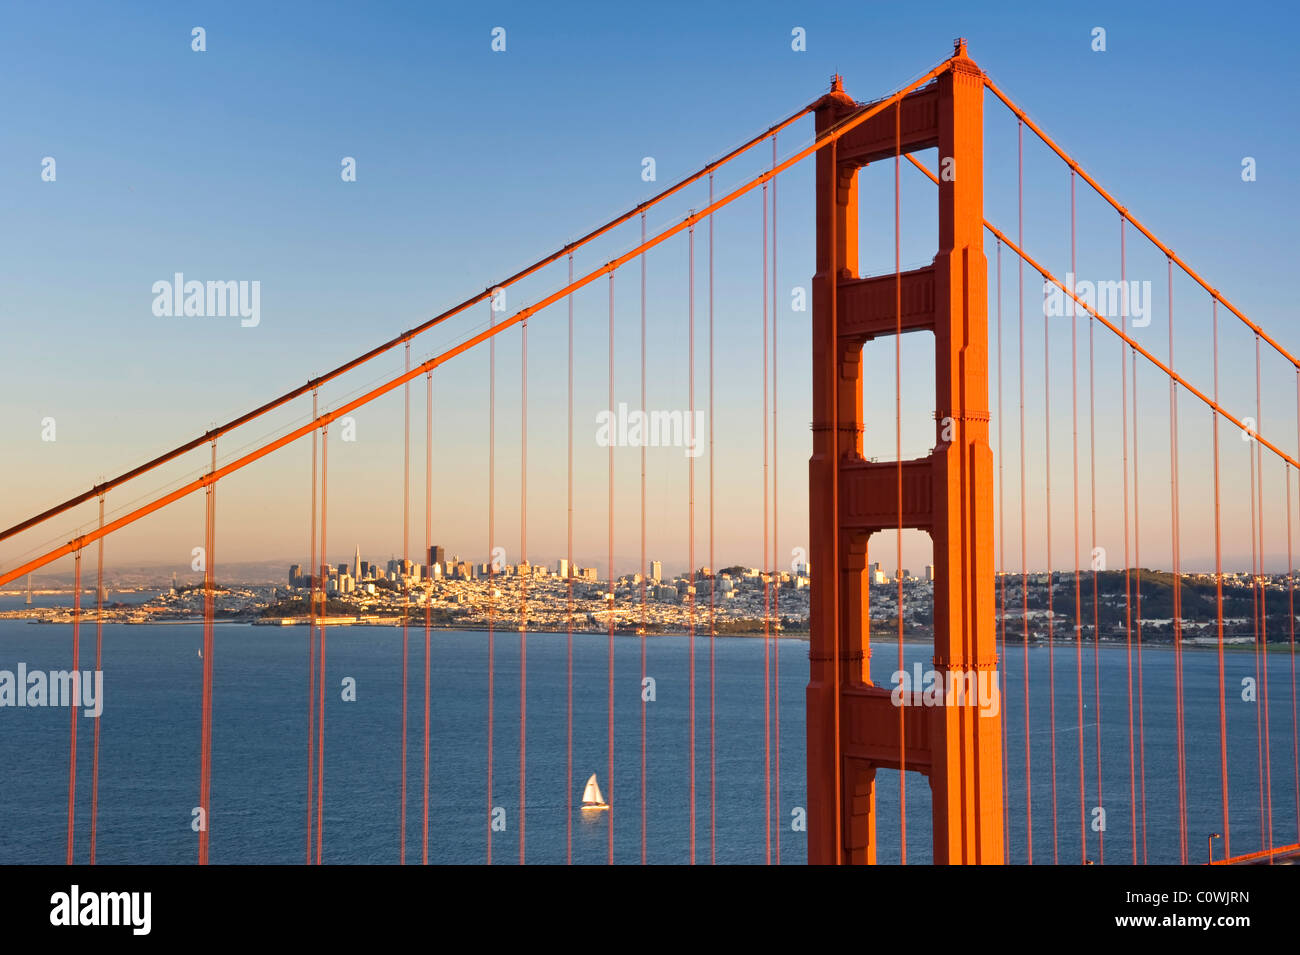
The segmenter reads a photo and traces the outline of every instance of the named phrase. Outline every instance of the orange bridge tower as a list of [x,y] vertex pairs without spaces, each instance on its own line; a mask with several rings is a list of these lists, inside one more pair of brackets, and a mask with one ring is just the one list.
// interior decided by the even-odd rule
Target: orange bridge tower
[[[817,269],[813,284],[813,455],[810,461],[810,560],[815,576],[811,597],[810,680],[807,691],[808,848],[810,864],[876,862],[875,773],[881,767],[925,774],[931,787],[935,863],[1001,863],[1004,859],[1001,706],[981,710],[974,689],[987,680],[998,691],[994,590],[993,475],[988,403],[987,265],[983,249],[982,75],[960,39],[946,72],[818,151],[816,169]],[[890,686],[875,686],[870,679],[868,543],[872,533],[901,527],[929,532],[934,552],[933,666],[946,684],[968,690],[964,701],[937,706],[893,705]],[[864,165],[935,146],[939,154],[938,250],[931,265],[894,276],[858,277],[857,175]],[[928,328],[935,335],[935,448],[916,460],[880,462],[864,460],[862,349],[874,339]],[[815,109],[819,136],[859,109],[837,80]]]

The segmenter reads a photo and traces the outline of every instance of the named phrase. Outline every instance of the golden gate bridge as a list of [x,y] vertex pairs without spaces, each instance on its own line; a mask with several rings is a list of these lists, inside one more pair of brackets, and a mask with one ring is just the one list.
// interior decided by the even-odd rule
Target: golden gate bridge
[[[687,455],[690,589],[689,848],[689,863],[716,854],[715,577],[697,574],[698,556],[714,565],[714,222],[750,197],[761,200],[761,313],[763,486],[765,861],[780,863],[780,802],[771,789],[780,772],[778,526],[777,249],[776,192],[780,176],[809,159],[815,164],[816,270],[812,287],[812,430],[807,554],[813,569],[807,703],[807,836],[810,863],[875,863],[877,770],[897,771],[901,859],[906,863],[908,772],[924,774],[931,790],[933,859],[944,864],[1007,862],[1007,833],[1022,807],[1030,863],[1049,855],[1033,838],[1034,763],[1030,747],[1028,499],[1041,485],[1047,564],[1052,862],[1146,861],[1148,740],[1167,734],[1176,750],[1177,806],[1167,809],[1182,863],[1195,862],[1198,832],[1189,832],[1188,748],[1216,756],[1221,862],[1275,861],[1300,851],[1300,830],[1274,838],[1275,779],[1299,808],[1290,478],[1300,467],[1300,361],[1144,225],[976,65],[959,39],[951,56],[886,97],[863,103],[848,96],[838,75],[827,93],[674,185],[450,309],[220,426],[1,531],[0,541],[27,542],[27,555],[0,571],[0,587],[71,557],[75,579],[71,656],[74,671],[82,662],[82,626],[95,625],[94,665],[102,666],[105,546],[113,534],[202,491],[205,563],[202,657],[197,859],[208,862],[210,831],[221,832],[221,809],[211,798],[218,487],[221,482],[302,440],[312,447],[308,568],[313,568],[303,708],[306,749],[305,862],[321,863],[324,841],[327,620],[324,615],[331,425],[399,389],[404,410],[403,560],[411,548],[411,386],[425,378],[425,551],[431,544],[434,371],[470,351],[489,353],[488,552],[496,545],[496,342],[512,332],[521,338],[519,552],[528,556],[528,323],[567,321],[567,565],[574,565],[574,295],[604,283],[608,305],[608,411],[615,403],[615,297],[640,265],[641,407],[646,408],[646,253],[673,242],[687,246],[688,414],[707,406],[707,538],[696,547],[696,460]],[[971,697],[936,707],[899,705],[895,694],[870,680],[869,538],[895,531],[899,568],[905,529],[927,532],[934,545],[933,665],[948,684],[993,673],[1021,643],[1024,680],[1018,688],[1001,676],[1004,707],[990,715]],[[1122,510],[1127,707],[1113,718],[1126,726],[1129,828],[1106,855],[1104,831],[1090,826],[1089,802],[1102,806],[1101,666],[1085,673],[1083,650],[1101,651],[1097,500],[1104,511]],[[1079,292],[1077,275],[1076,189],[1105,204],[1116,221],[1120,287],[1127,296],[1128,242],[1143,241],[1165,260],[1168,334],[1164,349],[1138,337],[1127,309]],[[1159,726],[1144,711],[1140,488],[1155,458],[1167,459],[1169,490],[1141,503],[1148,511],[1168,505],[1175,719]],[[1184,686],[1182,515],[1189,505],[1213,517],[1217,699],[1188,698]],[[407,714],[411,637],[419,638],[419,602],[403,619],[399,862],[408,862],[407,815],[420,813],[420,860],[428,863],[431,611],[424,600],[423,713]],[[1225,678],[1224,547],[1244,534],[1251,547],[1252,660],[1261,697],[1252,734],[1229,734],[1228,703],[1235,693]],[[1024,241],[1024,140],[1028,133],[1068,172],[1068,274],[1065,279]],[[1286,640],[1271,664],[1289,669],[1290,727],[1270,726],[1264,534],[1280,541],[1275,477],[1285,485]],[[921,458],[902,459],[902,337],[917,330],[933,333],[935,390],[933,448]],[[1069,315],[1043,316],[1043,368],[1044,467],[1031,476],[1026,463],[1025,270],[1064,303]],[[893,339],[895,355],[895,460],[865,454],[863,348],[877,338]],[[985,218],[985,103],[991,100],[1016,122],[1017,223],[998,224]],[[859,275],[859,174],[893,166],[894,270]],[[924,268],[901,268],[901,181],[905,169],[937,189],[938,252]],[[1069,507],[1053,506],[1052,436],[1050,323],[1069,328]],[[519,650],[517,854],[527,861],[527,788],[556,784],[526,776],[529,618],[526,581],[517,607],[499,609]],[[1211,320],[1209,381],[1175,358],[1174,281],[1193,283]],[[1260,845],[1233,843],[1228,752],[1254,742],[1257,753]],[[1230,408],[1220,401],[1220,318],[1255,344],[1254,404]],[[1098,471],[1097,443],[1113,440],[1095,414],[1101,342],[1117,344],[1121,468]],[[1298,432],[1293,443],[1265,417],[1263,355],[1295,376]],[[1220,465],[1224,436],[1241,437],[1249,462],[1249,521],[1234,520]],[[400,349],[404,368],[322,410],[320,389]],[[490,616],[484,860],[493,861],[493,649],[505,626]],[[1057,813],[1057,738],[1068,733],[1077,756],[1078,820]],[[570,862],[573,813],[573,579],[569,577],[566,800]],[[77,710],[73,706],[69,735],[67,863],[79,859]],[[1168,388],[1167,435],[1138,437],[1140,387],[1153,384]],[[575,254],[615,231],[640,224],[633,247],[585,272],[574,268]],[[139,492],[141,478],[189,455],[204,455],[203,473],[163,492]],[[414,362],[411,347],[482,306],[487,325]],[[1018,374],[1004,370],[1004,265],[1015,259]],[[307,422],[239,446],[231,439],[273,412],[310,401]],[[702,206],[657,232],[647,231],[647,212],[674,196],[706,188]],[[512,312],[498,311],[504,289],[560,271],[559,288]],[[771,163],[727,192],[715,193],[715,174],[770,144]],[[95,721],[85,860],[95,863],[98,817],[100,720]],[[607,788],[614,784],[614,612],[608,615]],[[1212,450],[1212,471],[1189,478],[1179,458],[1190,415],[1197,415],[1193,446]],[[642,861],[646,860],[646,713],[640,709],[641,793],[606,795],[640,807]],[[1023,794],[1008,775],[1007,723],[1024,719]],[[1074,727],[1057,727],[1056,667],[1074,675]],[[609,445],[607,575],[614,588],[616,492],[613,444]],[[1190,707],[1217,708],[1218,738],[1188,738],[1185,717]],[[696,322],[708,325],[707,393],[696,394]],[[875,642],[903,662],[904,616],[900,574],[897,625]],[[781,159],[777,140],[811,118],[813,141]],[[643,446],[640,493],[641,601],[646,600],[646,484]],[[96,606],[82,605],[83,558],[95,548]],[[74,521],[75,534],[60,544],[33,542],[55,520]],[[406,742],[422,723],[423,763],[413,784]],[[1072,539],[1071,560],[1052,567],[1053,526]],[[1080,859],[1060,855],[1058,829],[1078,829]],[[1053,613],[1054,573],[1065,578],[1069,613]],[[1092,703],[1096,762],[1085,759],[1085,707]],[[707,644],[708,687],[697,686],[696,642]],[[707,818],[697,819],[697,776],[709,778]],[[696,698],[707,691],[709,727],[696,726]],[[1019,427],[1018,460],[1006,451],[1005,430]],[[613,862],[615,813],[607,813],[608,861]],[[707,274],[696,280],[697,244],[707,250]],[[996,244],[991,276],[984,234]],[[1086,321],[1086,357],[1079,347],[1079,321]],[[915,156],[936,149],[935,169]],[[1284,395],[1273,381],[1268,409]],[[107,514],[110,498],[131,501]],[[1020,504],[1007,513],[1008,487]]]

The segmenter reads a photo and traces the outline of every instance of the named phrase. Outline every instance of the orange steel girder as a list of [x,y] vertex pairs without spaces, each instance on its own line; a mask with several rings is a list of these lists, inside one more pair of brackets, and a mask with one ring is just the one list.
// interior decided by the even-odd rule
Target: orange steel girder
[[[872,533],[901,526],[928,531],[934,547],[934,668],[943,678],[950,669],[998,683],[994,591],[993,472],[989,441],[986,261],[983,250],[982,74],[959,40],[948,71],[818,153],[816,173],[817,240],[813,300],[813,455],[810,461],[810,562],[815,575],[811,596],[810,680],[807,691],[808,848],[810,864],[875,863],[875,776],[880,767],[924,773],[931,787],[935,863],[1000,863],[1004,862],[1001,707],[981,714],[977,698],[960,705],[895,707],[890,687],[873,685],[870,678],[868,542]],[[892,158],[900,146],[904,153],[936,146],[949,175],[939,181],[939,249],[931,265],[900,276],[857,277],[857,172],[868,163]],[[924,458],[901,463],[901,516],[899,462],[876,463],[863,460],[862,346],[876,337],[903,331],[933,330],[936,356],[936,447]],[[818,134],[858,109],[837,81],[814,109]]]

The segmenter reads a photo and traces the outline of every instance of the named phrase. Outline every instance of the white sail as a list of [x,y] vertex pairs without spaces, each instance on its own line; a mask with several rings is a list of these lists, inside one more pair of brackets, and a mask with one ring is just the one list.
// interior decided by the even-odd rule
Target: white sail
[[598,786],[596,774],[592,774],[586,784],[583,796],[583,805],[598,805],[604,803],[604,799]]

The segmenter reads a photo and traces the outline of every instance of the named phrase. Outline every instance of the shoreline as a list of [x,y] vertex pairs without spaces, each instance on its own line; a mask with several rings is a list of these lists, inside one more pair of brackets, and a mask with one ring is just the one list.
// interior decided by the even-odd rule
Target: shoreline
[[[297,629],[309,625],[307,620],[273,618],[269,620],[259,619],[215,619],[214,625]],[[129,626],[199,626],[205,622],[202,617],[180,619],[131,621],[105,620],[106,624]],[[402,621],[357,620],[352,617],[323,620],[325,627],[362,627],[399,628]],[[763,631],[721,632],[712,635],[705,631],[697,631],[695,637],[699,639],[720,638],[752,639],[765,637]],[[658,631],[641,635],[632,630],[616,629],[614,635],[620,637],[691,637],[688,631]],[[784,629],[768,634],[771,638],[809,642],[809,631]],[[487,633],[487,628],[481,625],[464,626],[431,626],[431,631],[450,633],[460,632]],[[1256,644],[1249,639],[1223,643],[1223,651],[1236,653],[1256,651]],[[1051,641],[1036,639],[1029,643],[1030,648],[1044,649],[1048,646],[1070,648],[1075,646],[1075,640],[1058,638]],[[0,618],[47,626],[71,626],[71,618],[54,621],[22,617]],[[1218,652],[1218,642],[1183,642],[1182,650]],[[1265,653],[1286,653],[1293,647],[1289,640],[1265,643]],[[525,630],[529,634],[568,635],[568,628],[537,627]],[[1174,644],[1142,642],[1136,645],[1145,650],[1174,651]],[[928,637],[904,636],[903,643],[908,645],[929,646],[933,643]],[[571,633],[586,635],[609,635],[608,628],[575,628]],[[1102,648],[1121,649],[1128,645],[1123,640],[1101,640]],[[496,634],[520,633],[516,627],[499,626],[492,629]],[[1024,644],[1018,641],[1006,652],[1023,651]],[[897,639],[880,640],[877,645],[896,645]],[[423,629],[419,620],[409,623],[410,629]],[[93,622],[93,613],[87,613],[82,622]],[[1093,640],[1083,640],[1084,647],[1092,648]]]

